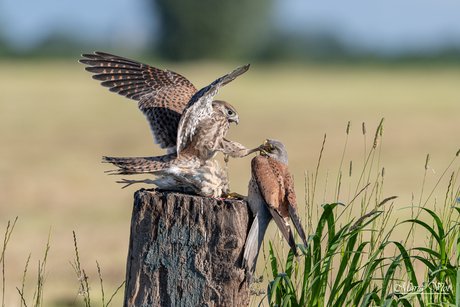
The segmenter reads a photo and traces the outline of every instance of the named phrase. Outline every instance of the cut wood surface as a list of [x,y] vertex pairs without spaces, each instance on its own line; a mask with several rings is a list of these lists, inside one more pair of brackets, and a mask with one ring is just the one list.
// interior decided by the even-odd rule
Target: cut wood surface
[[135,193],[131,225],[131,231],[127,264],[127,277],[124,303],[124,307],[144,306],[247,306],[249,302],[249,290],[245,277],[245,272],[241,266],[244,244],[252,218],[246,202],[238,200],[221,200],[172,192],[163,192],[141,189]]

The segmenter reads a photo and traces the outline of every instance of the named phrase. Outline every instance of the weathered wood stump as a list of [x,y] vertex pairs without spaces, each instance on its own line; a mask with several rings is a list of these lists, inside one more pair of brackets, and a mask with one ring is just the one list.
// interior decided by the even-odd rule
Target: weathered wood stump
[[124,303],[125,307],[146,306],[247,306],[249,302],[249,290],[241,264],[245,240],[251,223],[251,214],[246,202],[235,200],[220,200],[171,192],[163,192],[141,189],[135,193],[134,206],[132,216],[130,242],[127,263],[127,276]]

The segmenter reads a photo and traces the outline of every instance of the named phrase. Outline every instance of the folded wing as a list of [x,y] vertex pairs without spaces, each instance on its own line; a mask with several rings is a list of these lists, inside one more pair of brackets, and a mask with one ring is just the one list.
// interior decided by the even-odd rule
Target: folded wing
[[284,196],[285,196],[284,187],[280,186],[283,182],[283,178],[279,178],[281,174],[280,170],[273,169],[273,163],[269,163],[268,159],[259,155],[253,159],[251,164],[252,170],[252,175],[256,182],[259,188],[259,190],[267,205],[268,209],[281,232],[285,238],[296,257],[298,256],[294,238],[289,225],[285,219],[281,214]]

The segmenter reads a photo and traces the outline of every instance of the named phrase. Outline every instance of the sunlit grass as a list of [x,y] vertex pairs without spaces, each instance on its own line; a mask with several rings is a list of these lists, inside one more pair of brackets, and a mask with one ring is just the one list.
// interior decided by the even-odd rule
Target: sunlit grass
[[[104,288],[116,289],[125,276],[133,192],[142,186],[134,186],[123,190],[115,183],[116,177],[103,174],[108,166],[101,163],[101,155],[126,156],[158,155],[163,153],[154,143],[147,123],[134,102],[110,93],[98,85],[77,61],[78,55],[74,61],[1,62],[0,79],[0,226],[6,227],[7,221],[20,216],[6,254],[6,305],[19,303],[16,287],[22,285],[22,274],[28,255],[32,252],[30,263],[39,263],[50,226],[52,230],[47,266],[46,303],[73,301],[75,294],[75,273],[69,263],[74,257],[72,229],[79,233],[79,243],[83,246],[80,255],[83,262],[98,260],[104,270]],[[318,191],[325,191],[327,173],[335,174],[339,168],[345,139],[345,127],[348,121],[353,122],[347,150],[350,159],[343,162],[344,176],[351,159],[356,170],[364,165],[361,126],[362,122],[375,126],[383,116],[386,120],[385,145],[382,150],[385,169],[385,190],[392,195],[399,195],[398,203],[411,203],[412,192],[419,193],[424,171],[423,166],[427,152],[432,156],[426,175],[426,186],[433,184],[451,156],[458,148],[460,80],[459,68],[365,67],[315,66],[287,64],[263,65],[253,64],[248,72],[221,90],[217,98],[229,101],[239,112],[240,124],[231,128],[227,137],[250,147],[258,145],[265,138],[280,139],[286,146],[299,202],[304,199],[304,171],[314,171],[325,132],[327,141],[317,182]],[[226,64],[214,63],[150,63],[181,73],[199,87],[245,63]],[[229,161],[230,189],[245,195],[250,174],[250,158]],[[320,192],[312,206],[318,206],[325,199],[334,199],[335,179],[329,178],[327,193]],[[91,282],[97,282],[97,267],[89,266],[87,273]],[[371,146],[373,131],[369,128],[368,146]],[[121,305],[115,296],[113,305]],[[349,187],[342,186],[343,194]],[[100,300],[95,292],[94,300]]]

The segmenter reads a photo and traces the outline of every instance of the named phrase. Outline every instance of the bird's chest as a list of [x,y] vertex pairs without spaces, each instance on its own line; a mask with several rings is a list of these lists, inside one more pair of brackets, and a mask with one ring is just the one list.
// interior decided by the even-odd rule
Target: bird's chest
[[217,118],[212,117],[202,121],[201,125],[197,130],[193,138],[192,142],[194,146],[199,152],[200,157],[205,161],[213,158],[216,153],[216,149],[219,145],[226,133],[228,129],[228,124]]

